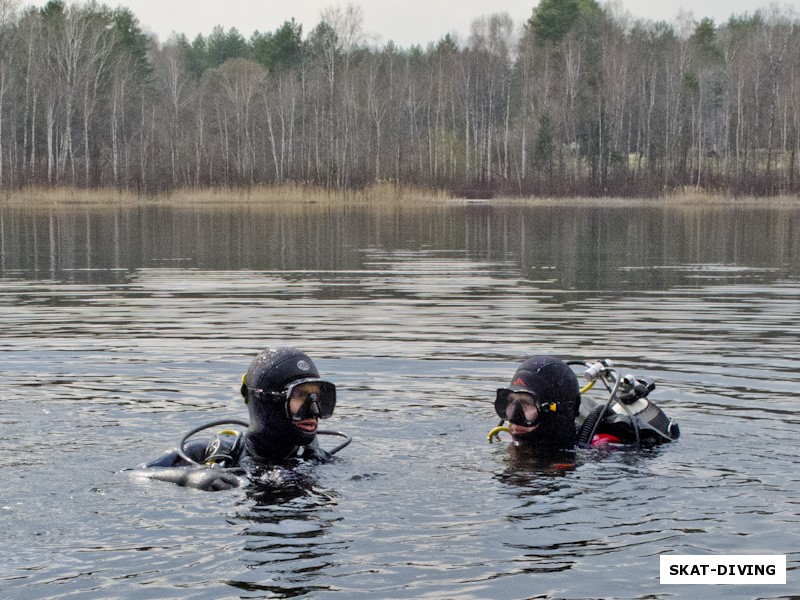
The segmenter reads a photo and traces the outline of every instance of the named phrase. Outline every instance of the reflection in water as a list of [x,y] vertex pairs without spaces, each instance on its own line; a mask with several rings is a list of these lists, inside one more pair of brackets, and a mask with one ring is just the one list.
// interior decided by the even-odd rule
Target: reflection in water
[[530,483],[538,477],[563,476],[568,472],[576,470],[576,455],[574,450],[555,450],[548,452],[543,449],[511,443],[508,446],[507,469],[499,479],[511,485],[520,485],[527,488]]
[[[646,548],[658,547],[666,552],[675,536],[675,524],[665,516],[661,503],[669,501],[669,494],[664,488],[663,479],[655,479],[647,463],[662,451],[631,449],[598,451],[581,449],[548,458],[533,455],[526,449],[508,447],[507,469],[498,477],[516,501],[505,508],[502,547],[498,561],[503,567],[495,576],[503,582],[502,590],[514,589],[517,597],[526,594],[530,583],[524,576],[549,574],[564,587],[573,589],[572,597],[593,597],[599,584],[610,597],[621,597],[613,581],[621,582],[630,597],[647,598],[657,584],[656,571],[649,567]],[[569,459],[573,462],[562,470],[556,460]],[[547,596],[560,595],[554,589]],[[646,565],[644,569],[637,568],[637,564]]]
[[[711,207],[659,207],[641,208],[441,206],[386,210],[367,206],[340,208],[311,205],[278,210],[251,206],[216,209],[148,207],[99,210],[40,210],[0,207],[0,277],[15,277],[100,282],[122,282],[132,270],[149,267],[169,267],[236,270],[323,271],[332,273],[376,268],[368,256],[370,247],[390,251],[415,247],[437,251],[458,250],[471,259],[513,261],[530,277],[548,279],[557,274],[562,290],[603,289],[637,292],[684,284],[696,284],[710,276],[736,282],[747,274],[738,269],[707,272],[707,265],[747,264],[796,273],[800,241],[797,210]],[[622,278],[608,271],[609,266],[625,265]],[[684,273],[685,265],[698,265],[697,273]]]
[[315,575],[325,571],[335,559],[336,552],[342,548],[341,543],[330,539],[328,532],[335,523],[327,510],[336,503],[333,495],[317,486],[313,473],[301,466],[291,470],[276,468],[262,469],[252,473],[238,512],[230,522],[243,525],[237,534],[245,539],[241,561],[245,568],[240,571],[240,577],[225,580],[229,586],[250,592],[264,592],[281,597],[296,597],[327,589],[329,585],[314,585]]

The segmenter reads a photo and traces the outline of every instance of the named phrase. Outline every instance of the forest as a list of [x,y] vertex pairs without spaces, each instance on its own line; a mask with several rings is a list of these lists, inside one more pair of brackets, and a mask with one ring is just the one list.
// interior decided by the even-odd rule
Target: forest
[[524,196],[653,196],[689,189],[736,195],[795,194],[798,190],[800,135],[800,31],[795,14],[775,7],[731,18],[725,23],[683,15],[675,23],[643,21],[594,0],[540,0],[525,23],[515,23],[504,13],[476,17],[465,40],[446,35],[422,48],[370,43],[358,5],[334,6],[322,11],[319,23],[307,33],[290,15],[278,30],[245,34],[221,27],[191,40],[180,34],[162,42],[153,36],[129,9],[51,0],[41,7],[20,8],[14,0],[0,0],[0,188],[7,190],[36,187],[115,188],[150,195],[179,189],[295,185],[311,185],[331,189],[360,189],[380,182],[442,190],[461,197]]

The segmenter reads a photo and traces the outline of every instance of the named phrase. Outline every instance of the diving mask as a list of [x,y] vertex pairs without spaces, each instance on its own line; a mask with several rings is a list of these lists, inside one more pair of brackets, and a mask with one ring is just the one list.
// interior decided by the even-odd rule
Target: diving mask
[[306,378],[293,381],[279,392],[275,392],[258,389],[252,389],[254,398],[264,401],[283,401],[287,418],[291,421],[300,421],[311,418],[326,419],[332,416],[336,402],[336,389],[334,384],[318,378]]
[[334,384],[317,378],[309,378],[295,381],[286,387],[281,393],[286,398],[286,413],[288,418],[293,421],[300,421],[311,418],[326,419],[332,416],[336,402],[336,390]]
[[557,411],[557,403],[542,403],[531,391],[524,389],[498,388],[494,408],[501,419],[525,427],[532,427],[538,423],[544,413]]

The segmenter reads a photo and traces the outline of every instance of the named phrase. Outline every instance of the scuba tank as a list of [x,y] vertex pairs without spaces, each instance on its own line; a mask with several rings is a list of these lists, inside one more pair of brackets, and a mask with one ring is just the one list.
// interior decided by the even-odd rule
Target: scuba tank
[[609,399],[605,404],[596,406],[589,412],[579,429],[577,441],[579,445],[590,445],[597,431],[601,429],[604,434],[609,434],[625,441],[635,441],[636,445],[649,446],[677,440],[680,435],[680,429],[676,421],[667,417],[664,412],[646,397],[656,387],[653,379],[637,378],[632,375],[620,377],[610,361],[600,361],[588,367],[584,374],[589,383],[582,391],[586,391],[598,380],[602,381],[610,391]]

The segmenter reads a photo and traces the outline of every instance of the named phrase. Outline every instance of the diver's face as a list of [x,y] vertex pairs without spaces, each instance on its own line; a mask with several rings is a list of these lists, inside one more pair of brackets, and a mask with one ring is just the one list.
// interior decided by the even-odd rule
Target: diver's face
[[[299,415],[303,407],[309,400],[311,395],[316,395],[317,397],[321,395],[321,385],[317,382],[306,382],[292,388],[288,401],[288,407],[292,417]],[[314,417],[307,417],[300,420],[293,420],[293,425],[299,429],[307,433],[312,433],[316,432],[318,424],[318,418]]]
[[530,427],[510,422],[517,402],[521,406],[527,421],[534,422],[539,418],[539,411],[533,395],[523,392],[514,392],[508,395],[508,404],[506,410],[506,417],[509,422],[508,426],[509,432],[513,435],[520,435],[532,432],[538,428],[539,422]]

